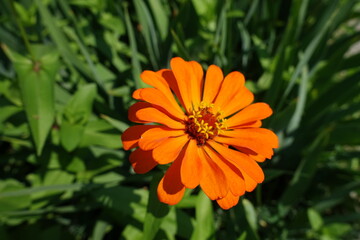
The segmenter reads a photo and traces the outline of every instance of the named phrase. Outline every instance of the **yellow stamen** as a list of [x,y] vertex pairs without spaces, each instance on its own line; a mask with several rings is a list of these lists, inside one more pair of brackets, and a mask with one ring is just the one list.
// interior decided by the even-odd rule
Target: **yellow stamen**
[[202,145],[209,139],[220,134],[223,131],[227,129],[226,119],[222,118],[223,112],[219,111],[214,111],[214,104],[212,103],[201,102],[199,105],[194,107],[194,109],[190,110],[191,114],[189,117],[188,126],[186,132],[193,138],[197,140],[199,145]]

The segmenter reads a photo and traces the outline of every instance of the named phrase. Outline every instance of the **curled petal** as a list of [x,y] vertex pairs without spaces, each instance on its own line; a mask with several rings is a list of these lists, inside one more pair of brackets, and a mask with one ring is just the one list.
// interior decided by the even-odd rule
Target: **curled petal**
[[140,100],[141,99],[140,94],[143,89],[138,89],[134,91],[132,95],[133,98],[137,100]]
[[185,152],[181,167],[181,180],[184,185],[188,188],[192,189],[198,186],[200,182],[202,174],[202,165],[201,160],[198,153],[199,149],[197,145],[195,140],[190,140]]
[[121,137],[123,145],[124,150],[128,150],[138,146],[138,142],[141,137],[141,135],[150,129],[155,127],[157,126],[151,125],[137,125],[129,128],[123,133]]
[[167,139],[171,137],[177,137],[185,134],[183,130],[175,130],[168,128],[164,126],[156,126],[155,124],[155,127],[147,131],[143,134],[142,135],[140,140],[139,141],[139,147],[144,150],[151,150],[157,147],[163,142]]
[[129,159],[131,164],[133,168],[136,173],[141,174],[146,173],[155,167],[158,163],[153,159],[151,151],[145,151],[139,148],[138,148],[130,154]]
[[231,128],[238,125],[242,125],[251,122],[264,119],[268,117],[272,114],[272,111],[268,104],[264,103],[255,103],[250,105],[234,115],[227,120],[227,125],[230,129]]
[[226,196],[226,197],[219,199],[216,200],[219,205],[222,209],[227,210],[234,206],[238,203],[240,197],[238,196],[233,195],[230,191]]
[[160,182],[157,189],[157,194],[160,201],[167,204],[172,205],[176,204],[181,200],[183,196],[185,191],[185,187],[184,186],[181,182],[180,172],[180,168],[183,155],[183,153],[179,157],[169,168]]
[[157,147],[153,149],[153,156],[155,160],[156,161],[160,164],[167,164],[172,162],[178,157],[180,153],[183,149],[187,142],[188,140],[189,142],[188,136],[185,135],[183,136],[171,138],[168,138],[162,142],[162,144]]
[[262,122],[259,120],[257,121],[251,122],[241,125],[237,125],[239,126],[231,127],[236,129],[239,128],[260,128],[262,126]]
[[236,196],[240,196],[244,194],[245,192],[245,185],[243,176],[241,172],[233,165],[229,162],[224,159],[219,155],[211,149],[211,147],[205,145],[204,148],[205,151],[208,155],[223,171],[226,177],[227,183],[232,194]]
[[278,139],[276,135],[271,131],[267,129],[261,128],[249,128],[245,129],[237,129],[233,131],[227,131],[221,134],[227,137],[217,137],[213,139],[216,141],[225,144],[234,146],[239,147],[247,148],[270,159],[273,154],[273,148],[278,148]]
[[151,121],[146,121],[142,120],[137,117],[136,113],[141,109],[152,107],[153,106],[149,103],[143,102],[136,102],[129,108],[128,113],[128,117],[130,121],[138,123],[151,123]]
[[178,84],[176,79],[172,70],[166,70],[168,69],[164,70],[158,72],[157,74],[161,75],[162,78],[166,81],[170,88],[175,94],[175,95],[180,102],[184,109],[186,109],[186,107],[182,98]]
[[242,174],[244,178],[245,184],[245,190],[248,192],[252,192],[256,187],[258,183],[252,178],[247,174],[246,173],[245,171],[242,171]]
[[166,97],[168,102],[172,105],[181,117],[179,117],[181,120],[184,114],[177,102],[174,96],[172,90],[179,99],[183,106],[184,106],[183,102],[180,96],[179,88],[178,88],[176,80],[172,70],[167,69],[163,69],[156,72],[150,71],[145,71],[141,74],[141,78],[142,78],[144,82],[154,87],[158,90]]
[[156,72],[146,70],[141,73],[140,77],[142,80],[144,82],[151,86],[156,87],[154,88],[158,89],[163,92],[167,92],[169,88],[169,86],[165,79],[163,78],[162,78],[161,74],[159,74]]
[[136,119],[141,120],[139,121],[150,122],[159,123],[169,127],[169,128],[176,129],[184,129],[184,124],[169,117],[169,116],[157,109],[152,107],[147,107],[149,108],[142,108],[136,111],[135,113]]
[[241,147],[236,147],[235,145],[235,148],[251,157],[253,159],[258,162],[263,162],[267,159],[265,157],[260,154],[257,153],[247,148]]
[[230,162],[239,169],[242,173],[244,172],[247,174],[258,183],[261,183],[264,179],[264,174],[262,170],[259,166],[255,161],[245,154],[235,150],[233,150],[220,144],[213,141],[209,141],[209,145],[227,160]]
[[153,88],[143,88],[145,89],[141,89],[140,96],[141,100],[143,100],[147,102],[162,108],[162,110],[170,114],[175,118],[179,120],[183,120],[185,118],[185,114],[172,96],[171,99],[164,95],[163,92],[157,89]]
[[226,196],[229,190],[228,183],[227,185],[226,177],[222,169],[210,159],[204,151],[199,151],[199,154],[201,161],[203,169],[202,177],[200,183],[200,185],[202,189],[205,193],[211,200],[215,200]]

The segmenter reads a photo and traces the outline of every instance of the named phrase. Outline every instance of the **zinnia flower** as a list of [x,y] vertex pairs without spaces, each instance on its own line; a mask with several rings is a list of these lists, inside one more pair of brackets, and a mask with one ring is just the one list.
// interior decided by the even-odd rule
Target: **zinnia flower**
[[171,164],[158,186],[157,193],[159,200],[164,203],[171,205],[177,204],[183,197],[185,188],[194,189],[199,185],[209,198],[217,201],[221,208],[228,209],[237,204],[240,196],[247,192],[253,191],[256,186],[264,180],[264,174],[257,162],[261,162],[272,157],[274,148],[278,148],[278,138],[271,130],[261,128],[261,120],[268,117],[272,114],[271,108],[265,103],[252,103],[255,97],[245,86],[244,75],[234,70],[224,78],[221,68],[214,65],[208,67],[205,78],[201,65],[194,61],[185,61],[181,58],[176,57],[171,60],[171,69],[164,69],[156,72],[150,71],[144,71],[141,75],[141,79],[154,88],[143,88],[135,91],[132,97],[140,101],[131,106],[129,110],[129,119],[133,122],[144,124],[130,127],[122,135],[123,146],[125,150],[136,148],[130,155],[130,161],[135,172],[141,174],[149,171],[159,164]]

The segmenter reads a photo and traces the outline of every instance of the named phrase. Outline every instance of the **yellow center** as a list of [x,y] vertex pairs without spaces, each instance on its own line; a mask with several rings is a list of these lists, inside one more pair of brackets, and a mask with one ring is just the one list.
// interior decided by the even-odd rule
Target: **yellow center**
[[199,106],[191,111],[191,115],[188,116],[188,120],[185,123],[186,129],[185,127],[185,132],[192,138],[196,140],[198,145],[204,145],[208,139],[211,139],[216,136],[220,134],[223,130],[227,129],[226,124],[226,119],[222,118],[220,111],[214,111],[214,105],[202,102]]

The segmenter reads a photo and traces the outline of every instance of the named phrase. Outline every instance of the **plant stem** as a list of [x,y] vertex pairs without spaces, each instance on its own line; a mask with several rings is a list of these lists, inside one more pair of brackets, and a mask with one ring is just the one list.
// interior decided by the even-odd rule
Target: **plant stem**
[[18,18],[14,5],[13,1],[12,0],[8,0],[11,11],[11,13],[15,19],[17,25],[20,31],[20,34],[25,44],[26,48],[28,51],[33,62],[35,62],[35,57],[34,55],[28,39],[28,37],[24,28],[21,22]]

